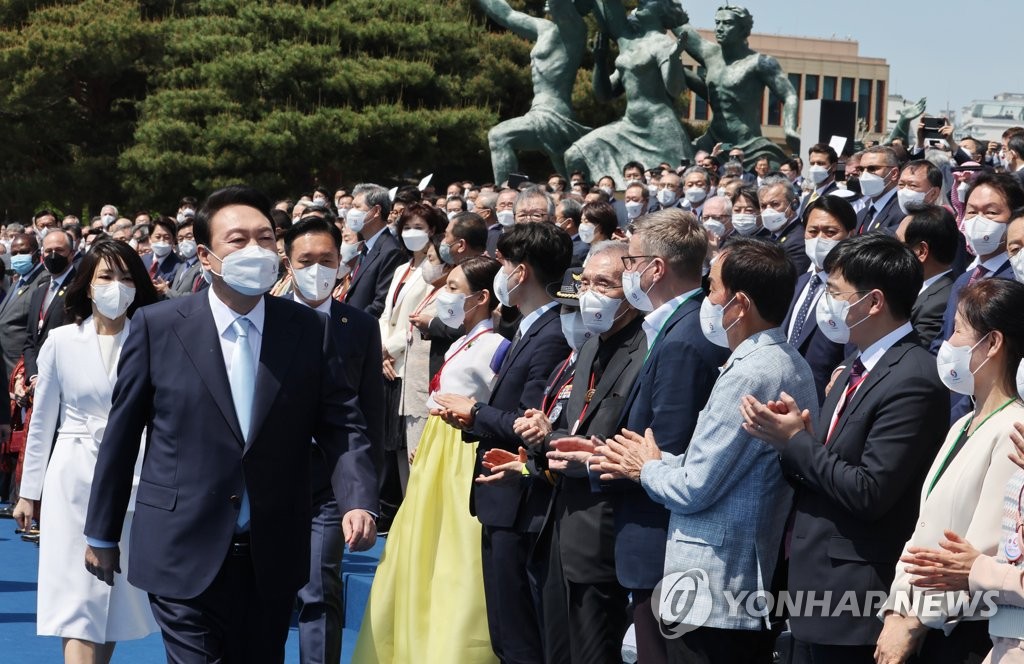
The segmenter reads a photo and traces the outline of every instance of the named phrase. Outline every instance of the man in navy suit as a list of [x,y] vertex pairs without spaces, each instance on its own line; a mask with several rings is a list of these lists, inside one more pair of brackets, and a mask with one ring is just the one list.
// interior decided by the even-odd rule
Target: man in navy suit
[[[383,377],[380,369],[382,361],[379,325],[371,316],[331,297],[341,262],[341,233],[334,223],[319,217],[307,217],[287,231],[284,237],[288,267],[294,287],[292,294],[294,300],[327,315],[351,384],[357,388],[359,405],[366,421],[369,443],[377,457],[383,453]],[[304,664],[338,664],[341,656],[342,618],[342,585],[340,566],[344,548],[341,526],[341,514],[333,492],[325,456],[317,444],[312,447],[313,507],[310,572],[309,581],[299,591],[298,623],[300,640],[300,661]]]
[[804,219],[806,210],[809,204],[821,197],[829,194],[838,189],[835,179],[838,156],[832,147],[823,143],[819,143],[810,147],[808,151],[809,178],[815,185],[815,190],[801,199],[799,213],[800,218]]
[[891,147],[884,146],[877,146],[865,149],[860,162],[862,172],[859,180],[862,193],[868,198],[865,208],[858,213],[857,235],[878,230],[892,236],[905,215],[899,206],[896,190],[900,170],[898,157]]
[[[625,295],[632,306],[646,313],[643,325],[648,348],[644,364],[623,408],[620,426],[633,431],[653,430],[660,448],[671,454],[683,454],[721,367],[730,352],[708,341],[701,331],[700,310],[704,295],[701,286],[702,269],[708,248],[707,237],[693,213],[668,208],[639,218],[629,241],[629,255],[622,259],[626,268],[623,277]],[[601,487],[614,494],[616,540],[614,555],[618,581],[633,594],[638,656],[642,662],[666,662],[666,643],[651,607],[652,592],[663,576],[669,510],[653,501],[636,483],[622,481]]]
[[51,329],[74,321],[64,310],[64,296],[75,275],[75,266],[74,261],[75,249],[71,234],[65,231],[55,230],[49,232],[43,240],[42,245],[43,262],[48,276],[45,286],[32,291],[27,322],[27,333],[23,353],[25,371],[24,382],[27,387],[31,379],[38,374],[37,365],[38,352]]
[[[982,173],[973,182],[967,193],[964,220],[964,235],[976,258],[953,284],[945,310],[941,333],[931,342],[930,351],[937,354],[941,344],[952,336],[955,314],[960,292],[965,286],[979,279],[992,278],[1014,279],[1014,273],[1011,267],[1007,250],[1006,228],[1015,211],[1024,207],[1024,189],[1011,174]],[[970,396],[952,393],[951,422],[955,421],[973,409]]]
[[214,281],[206,293],[163,302],[137,312],[121,356],[111,411],[96,466],[85,529],[87,569],[110,585],[119,569],[118,542],[131,495],[133,471],[145,430],[146,446],[136,498],[128,581],[149,593],[154,616],[162,629],[169,662],[282,662],[289,621],[296,593],[308,580],[310,553],[310,441],[315,440],[322,454],[341,513],[343,531],[351,551],[370,547],[376,537],[372,514],[379,508],[373,459],[356,391],[347,379],[328,318],[304,306],[265,294],[277,279],[278,260],[268,198],[250,187],[234,186],[211,194],[193,225],[202,263]]
[[401,264],[408,260],[408,255],[399,240],[393,236],[386,224],[391,205],[388,191],[379,185],[371,184],[359,184],[353,190],[353,203],[346,215],[346,224],[349,229],[359,234],[363,247],[352,273],[351,283],[345,302],[378,319],[383,312],[387,295],[395,269]]
[[814,377],[819,404],[825,400],[825,389],[831,380],[833,371],[840,365],[845,355],[845,346],[828,339],[818,326],[816,318],[816,306],[823,293],[828,276],[823,267],[825,258],[834,246],[848,237],[855,229],[856,215],[851,205],[845,200],[837,196],[823,196],[810,203],[805,213],[805,250],[812,263],[810,270],[798,277],[792,301],[781,327],[788,340],[809,363]]
[[150,237],[150,246],[152,253],[142,255],[143,262],[159,293],[164,295],[183,267],[184,262],[176,252],[177,240],[177,227],[175,221],[167,217],[159,217],[154,221]]
[[898,228],[895,236],[915,253],[924,270],[924,281],[913,307],[910,320],[923,345],[930,346],[942,328],[944,312],[949,301],[955,277],[951,268],[959,247],[963,247],[963,240],[952,213],[945,208],[935,205],[928,205],[910,212]]
[[[771,234],[770,239],[781,246],[798,274],[807,270],[811,262],[805,251],[804,232],[804,225],[797,212],[799,205],[799,197],[786,177],[778,175],[763,178],[763,183],[758,190],[758,196],[762,211],[762,222]],[[769,224],[775,227],[770,229]]]
[[[524,442],[514,431],[515,421],[529,409],[540,407],[544,389],[552,372],[570,353],[561,328],[558,305],[545,287],[559,282],[572,260],[572,242],[568,234],[549,223],[522,223],[506,231],[498,241],[497,250],[503,266],[495,278],[495,293],[503,307],[516,306],[523,315],[503,360],[487,403],[449,394],[434,397],[443,410],[437,412],[450,423],[464,428],[467,442],[479,441],[475,473],[477,477],[470,494],[470,509],[483,525],[483,565],[484,585],[492,649],[502,662],[528,664],[544,661],[538,605],[542,575],[529,564],[531,549],[541,528],[552,491],[549,482],[524,477],[518,464],[514,471],[504,471],[503,462],[517,463],[515,453]],[[499,460],[492,475],[493,458]]]

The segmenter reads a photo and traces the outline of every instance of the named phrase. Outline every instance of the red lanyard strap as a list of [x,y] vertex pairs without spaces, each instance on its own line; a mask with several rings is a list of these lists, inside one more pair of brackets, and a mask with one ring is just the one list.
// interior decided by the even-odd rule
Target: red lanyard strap
[[449,362],[454,359],[457,355],[467,348],[478,338],[488,333],[493,332],[492,328],[489,327],[482,330],[469,339],[445,360],[443,364],[431,379],[429,386],[429,390],[431,394],[436,393],[440,387],[440,378],[443,371]]

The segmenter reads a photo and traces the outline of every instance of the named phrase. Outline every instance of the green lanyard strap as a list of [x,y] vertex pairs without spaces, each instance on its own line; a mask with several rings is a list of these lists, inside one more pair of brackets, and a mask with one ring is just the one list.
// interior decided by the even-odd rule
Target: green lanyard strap
[[[933,478],[929,487],[926,497],[930,494],[938,481],[947,469],[952,460],[953,453],[958,449],[958,443],[966,435],[968,441],[970,437],[967,432],[973,422],[974,415],[964,424],[956,440],[947,453],[938,471]],[[975,431],[975,433],[992,417],[1000,412],[1016,400],[1016,398],[1010,398],[998,408],[983,419]],[[964,441],[965,446],[967,441]]]
[[670,315],[665,320],[660,327],[654,339],[648,348],[645,355],[644,364],[650,356],[653,350],[660,339],[668,323],[675,315],[684,304],[696,295],[702,292],[699,288],[698,290],[687,297],[681,302],[676,307]]

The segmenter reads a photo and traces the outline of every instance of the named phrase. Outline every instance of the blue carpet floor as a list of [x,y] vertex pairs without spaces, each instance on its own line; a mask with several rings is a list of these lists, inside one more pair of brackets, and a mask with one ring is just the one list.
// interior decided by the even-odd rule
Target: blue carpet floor
[[[35,545],[22,542],[14,532],[15,525],[13,520],[0,520],[0,663],[23,662],[42,664],[62,662],[60,639],[53,637],[36,637],[36,598],[38,550]],[[345,585],[345,623],[342,662],[349,663],[371,585],[372,578],[383,549],[383,539],[378,539],[378,543],[372,550],[362,553],[345,555],[343,566]],[[159,664],[166,661],[160,635],[155,634],[145,639],[118,644],[112,660],[114,664]],[[293,620],[286,646],[286,662],[299,662],[298,633]]]

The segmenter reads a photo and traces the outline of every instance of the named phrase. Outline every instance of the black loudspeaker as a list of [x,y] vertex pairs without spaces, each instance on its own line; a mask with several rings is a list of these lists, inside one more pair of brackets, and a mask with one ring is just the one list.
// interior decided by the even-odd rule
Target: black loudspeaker
[[852,148],[856,135],[856,104],[852,102],[825,100],[804,100],[802,111],[801,139],[802,155],[806,161],[808,148],[817,143],[829,144],[834,136],[840,136],[846,138],[845,154],[852,154]]

